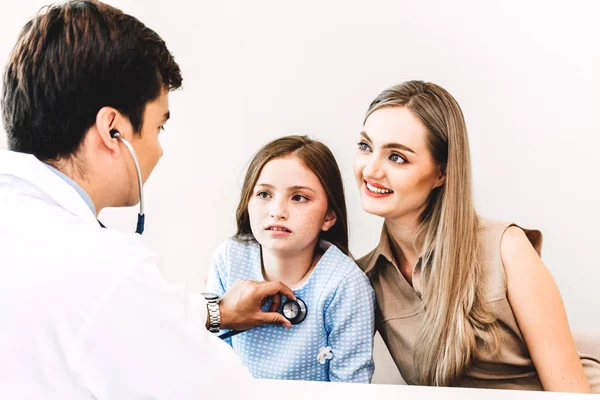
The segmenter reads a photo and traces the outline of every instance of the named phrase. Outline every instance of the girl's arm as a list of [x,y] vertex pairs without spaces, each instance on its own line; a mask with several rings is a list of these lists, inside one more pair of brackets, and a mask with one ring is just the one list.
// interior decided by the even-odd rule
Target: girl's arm
[[325,317],[326,328],[328,333],[328,345],[331,349],[332,357],[329,361],[329,377],[330,381],[370,383],[374,370],[373,354],[374,326],[375,295],[367,277],[357,268],[351,271],[343,280],[338,287],[329,306],[327,307]]
[[507,275],[508,299],[538,374],[545,391],[578,392],[590,393],[591,390],[576,349],[569,326],[566,313],[559,290],[550,273],[527,238],[523,230],[515,226],[511,226],[505,232],[502,238],[500,247],[502,260]]

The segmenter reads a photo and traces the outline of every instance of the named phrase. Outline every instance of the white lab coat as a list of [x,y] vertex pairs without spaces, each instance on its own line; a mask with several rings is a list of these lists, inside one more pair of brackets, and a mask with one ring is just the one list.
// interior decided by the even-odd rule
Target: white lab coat
[[157,269],[158,258],[143,244],[138,234],[125,234],[101,228],[87,204],[75,190],[33,156],[0,150],[0,398],[5,399],[195,399],[252,397],[250,375],[230,347],[205,329],[206,305],[201,295],[188,293],[181,287],[168,284]]

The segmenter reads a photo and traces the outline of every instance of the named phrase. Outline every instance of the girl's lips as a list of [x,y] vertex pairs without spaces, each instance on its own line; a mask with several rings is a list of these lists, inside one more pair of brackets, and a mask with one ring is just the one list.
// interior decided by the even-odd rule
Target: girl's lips
[[266,227],[265,230],[274,236],[286,236],[291,234],[292,233],[290,229],[282,225],[271,225]]

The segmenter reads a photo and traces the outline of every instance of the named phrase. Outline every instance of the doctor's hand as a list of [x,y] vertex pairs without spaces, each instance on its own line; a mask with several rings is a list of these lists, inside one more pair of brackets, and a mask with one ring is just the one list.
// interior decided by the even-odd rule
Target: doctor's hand
[[[266,324],[280,324],[287,328],[291,328],[291,324],[284,316],[277,312],[280,305],[282,296],[296,301],[296,297],[290,288],[278,281],[268,282],[261,282],[245,280],[243,281],[236,281],[222,297],[219,304],[220,308],[221,329],[243,330]],[[261,307],[269,297],[272,302],[269,312],[262,312]]]

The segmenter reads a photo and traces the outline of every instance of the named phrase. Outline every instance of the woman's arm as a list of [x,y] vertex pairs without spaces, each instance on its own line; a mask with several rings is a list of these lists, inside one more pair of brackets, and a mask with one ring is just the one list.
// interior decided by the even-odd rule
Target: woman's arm
[[544,389],[550,391],[590,393],[591,389],[586,377],[573,340],[563,302],[555,281],[526,236],[523,230],[515,226],[511,226],[505,232],[501,241],[501,255],[507,277],[508,299]]
[[329,362],[329,381],[364,383],[370,383],[374,370],[373,352],[374,334],[374,319],[375,297],[374,292],[366,276],[358,268],[348,274],[339,285],[325,313],[325,321],[328,334],[328,345],[331,349],[332,358]]

